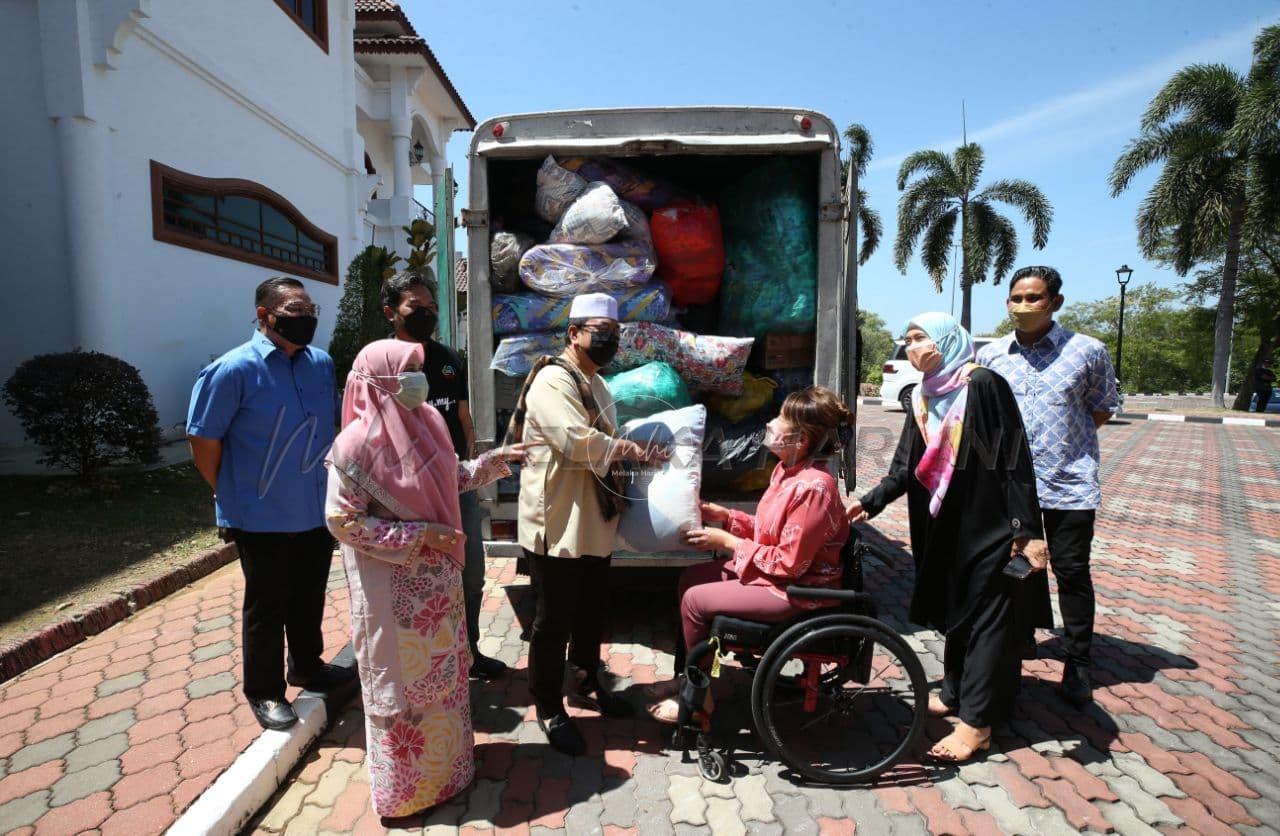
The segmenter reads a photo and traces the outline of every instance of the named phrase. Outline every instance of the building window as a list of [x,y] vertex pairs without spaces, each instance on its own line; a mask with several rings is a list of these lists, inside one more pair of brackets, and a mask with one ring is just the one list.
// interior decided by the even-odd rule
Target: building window
[[151,161],[153,236],[157,240],[283,271],[292,274],[334,284],[338,283],[336,238],[310,223],[293,205],[273,191],[257,183],[235,179],[211,179],[185,173]]
[[294,21],[301,28],[324,50],[328,52],[328,30],[326,8],[328,0],[275,0],[276,4],[282,8]]

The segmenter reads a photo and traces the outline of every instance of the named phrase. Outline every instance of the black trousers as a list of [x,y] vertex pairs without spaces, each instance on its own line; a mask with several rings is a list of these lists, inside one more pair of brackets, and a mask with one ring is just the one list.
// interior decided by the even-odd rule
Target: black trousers
[[1068,660],[1087,667],[1090,660],[1095,614],[1095,594],[1090,568],[1091,548],[1095,530],[1096,510],[1054,510],[1043,511],[1046,534],[1051,557],[1051,566],[1058,584],[1059,604],[1064,626],[1064,648]]
[[286,634],[288,641],[288,671],[304,679],[318,672],[323,664],[322,622],[334,540],[325,527],[297,533],[234,532],[245,582],[242,624],[244,677],[243,690],[249,699],[283,699],[286,685],[282,666]]
[[480,635],[479,618],[483,602],[483,590],[485,579],[485,562],[482,527],[483,511],[475,494],[468,492],[460,495],[462,526],[466,539],[464,547],[465,559],[462,575],[465,615],[468,639],[473,652],[477,652]]
[[562,688],[565,672],[566,648],[569,648],[569,662],[593,677],[600,666],[600,653],[608,607],[610,556],[585,556],[574,558],[561,558],[535,554],[525,550],[535,593],[536,611],[530,638],[529,671],[531,695],[538,712],[546,718],[564,710]]
[[984,599],[967,623],[947,631],[945,648],[942,654],[942,693],[938,695],[963,721],[976,728],[996,725],[1009,717],[1022,680],[1022,657],[1018,650],[1018,630],[1014,597],[1016,580],[1001,577],[999,589]]

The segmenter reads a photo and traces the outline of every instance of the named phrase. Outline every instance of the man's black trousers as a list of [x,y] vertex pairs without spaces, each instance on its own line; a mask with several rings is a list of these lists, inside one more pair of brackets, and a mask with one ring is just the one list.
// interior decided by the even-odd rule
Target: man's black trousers
[[536,707],[543,717],[550,717],[564,710],[562,691],[565,670],[566,648],[570,648],[570,663],[593,678],[600,665],[600,652],[608,609],[610,557],[588,556],[565,558],[537,555],[525,550],[536,597],[536,612],[530,639],[529,662],[530,691]]
[[242,626],[244,677],[244,694],[251,699],[283,699],[286,685],[283,664],[286,634],[288,641],[288,670],[296,676],[306,679],[318,673],[323,665],[322,624],[334,539],[325,527],[297,533],[270,533],[235,531],[234,535],[245,580]]

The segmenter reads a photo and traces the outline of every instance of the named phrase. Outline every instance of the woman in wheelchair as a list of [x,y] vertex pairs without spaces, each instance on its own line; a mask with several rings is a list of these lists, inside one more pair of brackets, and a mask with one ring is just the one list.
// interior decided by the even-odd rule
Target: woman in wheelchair
[[940,695],[929,698],[929,714],[959,717],[955,730],[935,745],[929,754],[940,761],[963,762],[990,746],[991,727],[1009,716],[1020,682],[1021,654],[1015,626],[1015,598],[1018,580],[1047,563],[1034,470],[1018,407],[1008,383],[994,372],[975,365],[973,342],[968,332],[946,313],[924,313],[911,320],[905,334],[908,360],[925,376],[915,395],[887,476],[849,509],[850,520],[871,518],[905,493],[908,497],[911,544],[916,573],[910,618],[945,634],[944,679]]
[[[839,587],[842,579],[841,552],[850,531],[836,482],[822,457],[829,454],[843,427],[852,426],[852,414],[834,391],[814,386],[787,396],[779,416],[766,427],[765,446],[780,459],[754,516],[707,502],[701,503],[702,521],[726,526],[690,530],[685,541],[699,550],[729,553],[729,558],[691,567],[682,574],[679,586],[683,648],[692,648],[707,637],[715,615],[729,615],[754,621],[780,622],[803,611],[839,602],[788,598],[786,586]],[[657,721],[673,724],[678,720],[678,678],[645,688],[646,695],[656,702],[648,710]],[[711,711],[710,691],[703,711]]]

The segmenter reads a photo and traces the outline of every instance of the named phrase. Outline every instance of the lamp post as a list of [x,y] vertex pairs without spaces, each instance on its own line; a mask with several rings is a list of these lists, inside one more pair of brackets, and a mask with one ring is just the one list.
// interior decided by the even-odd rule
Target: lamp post
[[1134,271],[1125,264],[1116,270],[1116,275],[1120,288],[1120,302],[1118,328],[1116,360],[1116,373],[1117,381],[1121,380],[1123,337],[1126,287]]

